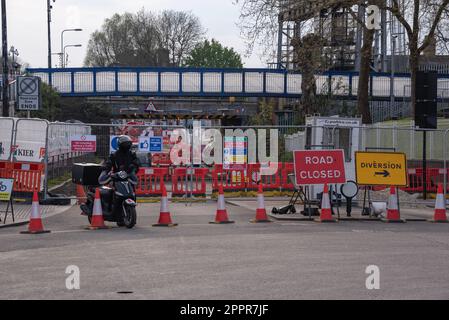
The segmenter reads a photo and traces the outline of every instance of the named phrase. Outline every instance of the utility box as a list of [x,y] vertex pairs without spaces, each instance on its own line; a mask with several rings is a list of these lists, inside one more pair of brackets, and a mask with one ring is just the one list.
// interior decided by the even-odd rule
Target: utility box
[[[355,153],[360,150],[360,141],[362,122],[362,118],[354,118],[328,117],[315,116],[306,118],[306,123],[307,127],[305,141],[305,150],[324,150],[339,149],[344,150],[345,160],[345,168],[347,181],[356,181],[355,170]],[[312,197],[318,198],[318,195],[323,192],[323,186],[312,186]],[[337,193],[341,192],[338,188]]]
[[102,172],[102,166],[97,164],[80,163],[78,164],[74,164],[72,168],[72,182],[75,184],[85,186],[100,186],[98,181],[100,176]]

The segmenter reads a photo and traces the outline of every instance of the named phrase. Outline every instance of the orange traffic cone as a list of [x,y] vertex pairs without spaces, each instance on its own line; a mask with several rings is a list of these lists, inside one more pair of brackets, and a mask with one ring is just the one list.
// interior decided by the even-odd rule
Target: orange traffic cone
[[223,187],[221,184],[219,187],[218,206],[216,214],[216,218],[215,221],[209,223],[212,224],[232,224],[235,222],[229,220],[228,215],[225,204],[225,200]]
[[86,201],[87,197],[83,186],[79,185],[77,185],[76,188],[77,201],[78,205],[84,204]]
[[29,231],[21,232],[23,234],[41,234],[50,233],[50,231],[45,231],[43,225],[42,221],[38,195],[37,191],[35,191],[33,195],[31,211],[30,220],[28,230]]
[[390,193],[388,205],[387,216],[385,219],[382,219],[383,222],[392,223],[403,223],[406,221],[402,219],[401,220],[400,211],[398,205],[398,199],[396,190],[395,186],[390,188]]
[[327,184],[325,184],[323,193],[320,217],[317,221],[322,223],[327,222],[336,222],[332,215],[332,211],[329,194],[329,188]]
[[435,210],[434,219],[430,221],[432,222],[439,223],[448,223],[447,213],[445,200],[444,193],[444,188],[442,184],[440,184],[438,188],[438,194],[436,199],[436,203]]
[[109,229],[105,224],[104,222],[103,213],[100,194],[100,190],[98,187],[96,190],[94,203],[92,217],[91,222],[91,226],[90,226],[85,229],[90,230],[96,230]]
[[168,206],[167,192],[166,187],[164,182],[162,182],[162,194],[161,203],[160,216],[158,224],[154,224],[153,227],[174,227],[178,225],[179,224],[174,224],[172,221],[170,212]]
[[273,222],[269,220],[265,206],[264,195],[263,187],[262,184],[259,184],[258,197],[258,206],[256,212],[256,217],[255,219],[250,221],[252,223],[268,223]]

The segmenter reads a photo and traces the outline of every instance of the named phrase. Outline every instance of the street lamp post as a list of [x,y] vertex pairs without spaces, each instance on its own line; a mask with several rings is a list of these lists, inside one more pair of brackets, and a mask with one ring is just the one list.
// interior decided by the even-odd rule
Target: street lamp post
[[10,53],[12,57],[12,73],[14,77],[16,74],[17,69],[16,64],[16,57],[19,56],[19,53],[17,49],[13,46],[10,49]]
[[80,32],[84,30],[80,28],[76,28],[74,29],[66,29],[61,32],[61,52],[60,54],[62,55],[61,62],[61,67],[64,68],[65,66],[65,62],[64,64],[65,59],[64,50],[64,33],[67,32]]
[[55,2],[57,0],[47,0],[47,23],[48,49],[48,68],[51,69],[52,67],[52,55],[51,36],[51,24],[52,20],[51,15],[51,11],[53,8],[52,4],[51,6],[51,1]]
[[9,71],[8,64],[8,54],[7,31],[7,25],[6,4],[6,0],[1,0],[2,20],[2,45],[3,67],[3,76],[2,99],[2,113],[4,117],[9,117],[9,106],[8,85],[8,75]]
[[63,54],[63,64],[65,68],[66,64],[65,61],[66,57],[66,49],[72,47],[78,48],[83,46],[81,44],[77,44],[75,45],[68,45],[64,46],[62,54]]

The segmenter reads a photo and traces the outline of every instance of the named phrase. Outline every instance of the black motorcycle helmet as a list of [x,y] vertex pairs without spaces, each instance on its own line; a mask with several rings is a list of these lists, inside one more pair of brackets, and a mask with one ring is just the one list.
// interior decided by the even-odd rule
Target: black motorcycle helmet
[[131,150],[132,146],[133,145],[132,140],[129,136],[123,135],[124,136],[120,136],[118,140],[118,146],[119,150],[123,152],[127,152]]

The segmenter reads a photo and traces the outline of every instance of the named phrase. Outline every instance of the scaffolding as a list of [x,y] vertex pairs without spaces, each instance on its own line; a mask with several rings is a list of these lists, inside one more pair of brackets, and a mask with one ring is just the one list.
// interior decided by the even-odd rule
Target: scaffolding
[[[365,10],[363,6],[353,5],[357,1],[351,0],[347,1],[325,0],[279,0],[280,11],[279,18],[279,28],[278,45],[277,68],[291,70],[297,69],[294,63],[294,53],[291,43],[292,38],[301,36],[301,26],[311,20],[313,31],[324,38],[327,44],[323,51],[329,57],[330,69],[339,70],[360,70],[360,54],[363,41],[363,27],[356,21],[347,8],[352,6],[352,10],[357,16],[359,20],[365,21]],[[377,30],[374,37],[372,71],[387,72],[391,69],[391,65],[394,56],[404,56],[408,55],[406,34],[404,28],[390,12],[381,11],[381,30]],[[404,0],[399,0],[400,6],[404,10]],[[395,63],[399,61],[406,61],[406,59],[399,59]],[[390,2],[393,0],[384,0]]]

